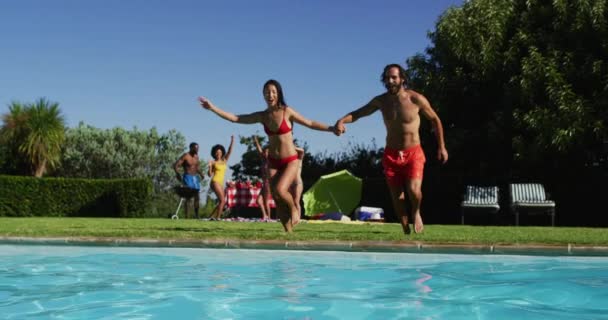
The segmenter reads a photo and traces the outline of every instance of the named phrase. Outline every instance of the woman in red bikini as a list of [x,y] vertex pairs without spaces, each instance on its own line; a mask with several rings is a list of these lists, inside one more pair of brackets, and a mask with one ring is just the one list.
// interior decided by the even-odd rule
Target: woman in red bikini
[[272,189],[274,198],[277,202],[277,214],[286,232],[291,232],[293,228],[300,220],[300,214],[289,188],[296,179],[299,164],[297,151],[293,141],[293,121],[315,130],[332,132],[337,135],[343,133],[331,126],[305,118],[292,108],[286,105],[281,85],[277,80],[268,80],[263,87],[263,93],[267,106],[265,110],[243,115],[236,115],[222,110],[216,106],[209,100],[203,97],[199,97],[199,101],[202,107],[213,112],[222,118],[232,122],[247,124],[262,123],[265,131],[269,138],[269,153],[268,157]]

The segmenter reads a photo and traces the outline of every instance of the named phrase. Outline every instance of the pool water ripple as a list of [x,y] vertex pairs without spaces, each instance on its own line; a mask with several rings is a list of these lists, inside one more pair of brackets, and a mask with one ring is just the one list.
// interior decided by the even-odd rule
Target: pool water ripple
[[134,248],[0,245],[0,319],[309,319],[515,319],[608,319],[608,258],[544,257],[385,253],[375,253],[202,249]]

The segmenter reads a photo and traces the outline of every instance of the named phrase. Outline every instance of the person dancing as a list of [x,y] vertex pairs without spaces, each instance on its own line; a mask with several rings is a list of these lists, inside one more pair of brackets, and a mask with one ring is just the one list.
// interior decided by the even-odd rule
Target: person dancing
[[[175,162],[173,167],[178,181],[194,192],[189,192],[193,199],[193,205],[196,219],[199,219],[199,213],[200,197],[199,193],[201,188],[201,182],[204,178],[204,175],[200,168],[200,162],[198,154],[199,146],[197,142],[192,142],[189,146],[189,151],[185,153]],[[186,196],[185,214],[185,218],[188,219],[188,204],[189,200]],[[183,176],[179,171],[180,166],[183,170]]]
[[234,136],[232,136],[227,154],[225,149],[222,145],[218,144],[212,147],[211,154],[213,160],[209,161],[208,168],[208,173],[209,177],[212,177],[210,186],[218,199],[218,203],[212,212],[210,218],[212,220],[220,220],[222,216],[224,207],[226,203],[224,188],[224,181],[227,162],[233,150]]

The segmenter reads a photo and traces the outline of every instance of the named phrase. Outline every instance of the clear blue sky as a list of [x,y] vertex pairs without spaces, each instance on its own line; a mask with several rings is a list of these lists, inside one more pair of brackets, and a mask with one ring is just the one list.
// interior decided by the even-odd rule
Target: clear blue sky
[[[263,134],[262,126],[232,124],[201,108],[196,101],[197,96],[205,95],[221,108],[239,114],[265,109],[262,93],[262,84],[271,77],[282,82],[287,103],[308,118],[331,124],[346,113],[365,104],[374,96],[385,91],[378,78],[382,69],[388,63],[404,63],[407,58],[424,50],[430,43],[426,34],[433,29],[440,14],[449,7],[462,5],[462,0],[292,0],[220,1],[96,0],[0,1],[0,112],[4,114],[10,101],[31,102],[41,96],[58,102],[69,126],[74,127],[80,122],[102,128],[117,127],[147,129],[155,126],[161,133],[176,128],[185,135],[188,142],[195,141],[200,143],[202,158],[208,159],[211,146],[219,142],[227,146],[231,133],[238,137],[231,165],[239,161],[245,147],[238,144],[239,135]],[[384,130],[379,113],[347,127],[347,135],[338,137],[296,125],[294,137],[308,143],[312,152],[332,152],[347,147],[348,142],[358,141],[367,145],[374,137],[379,147],[384,145]]]

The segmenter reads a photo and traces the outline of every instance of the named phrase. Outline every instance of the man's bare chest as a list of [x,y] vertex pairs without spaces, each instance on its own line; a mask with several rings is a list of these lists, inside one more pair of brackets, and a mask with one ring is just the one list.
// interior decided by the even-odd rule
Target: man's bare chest
[[385,122],[396,122],[407,123],[416,121],[419,117],[419,107],[415,104],[409,101],[399,101],[395,99],[395,101],[387,101],[381,109],[383,117]]
[[190,167],[198,165],[199,161],[198,157],[188,156],[184,159],[184,165]]

